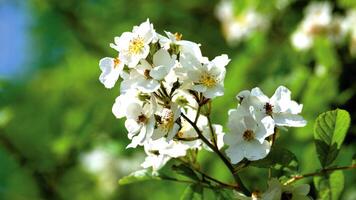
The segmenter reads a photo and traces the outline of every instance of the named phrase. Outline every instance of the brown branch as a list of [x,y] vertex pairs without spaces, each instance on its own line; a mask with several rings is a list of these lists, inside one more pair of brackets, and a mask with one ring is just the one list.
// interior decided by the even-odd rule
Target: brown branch
[[337,167],[327,168],[321,170],[317,172],[304,174],[305,175],[297,175],[293,177],[284,183],[286,185],[290,184],[301,179],[314,176],[321,176],[331,172],[339,170],[343,170],[356,169],[356,164],[354,164],[350,166]]
[[[198,135],[199,138],[210,148],[215,152],[224,163],[230,171],[233,176],[235,180],[238,185],[238,187],[241,191],[247,195],[251,194],[250,193],[246,187],[243,184],[241,180],[237,174],[235,173],[234,168],[232,165],[224,155],[219,151],[217,147],[210,143],[203,135],[201,131],[194,122],[190,120],[187,116],[182,113],[181,115],[195,130]],[[198,112],[197,114],[199,114]]]

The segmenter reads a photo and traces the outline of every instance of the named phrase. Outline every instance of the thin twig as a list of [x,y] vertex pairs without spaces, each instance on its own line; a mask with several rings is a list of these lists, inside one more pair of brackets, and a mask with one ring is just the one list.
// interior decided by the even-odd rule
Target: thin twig
[[329,173],[338,170],[345,170],[354,169],[356,168],[356,164],[349,166],[338,167],[326,168],[321,170],[317,172],[304,174],[305,175],[297,175],[293,177],[284,183],[284,185],[287,185],[304,178],[315,176],[321,176],[327,173]]
[[210,143],[203,135],[201,131],[194,122],[190,120],[187,116],[182,113],[181,115],[195,130],[201,140],[210,148],[215,152],[228,168],[233,176],[235,180],[238,185],[238,187],[241,191],[247,195],[250,195],[250,193],[246,187],[243,184],[239,176],[235,173],[234,168],[230,162],[228,160],[217,148],[217,147]]
[[212,140],[214,145],[217,147],[216,135],[213,128],[210,117],[209,115],[207,116],[209,128],[211,133]]
[[230,188],[233,189],[237,189],[238,187],[237,185],[233,185],[228,183],[225,183],[213,177],[212,177],[204,172],[195,167],[190,165],[190,164],[185,161],[181,159],[179,159],[183,164],[200,174],[204,177],[224,187]]

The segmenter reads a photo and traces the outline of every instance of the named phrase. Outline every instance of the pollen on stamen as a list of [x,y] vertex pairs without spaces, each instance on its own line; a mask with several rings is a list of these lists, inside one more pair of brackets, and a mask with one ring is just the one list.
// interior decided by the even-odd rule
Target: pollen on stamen
[[265,111],[266,114],[272,116],[273,112],[273,105],[269,104],[271,103],[266,103],[264,107]]
[[246,141],[250,141],[254,139],[255,137],[255,135],[253,131],[249,129],[247,129],[243,134],[243,139]]
[[182,34],[177,32],[174,34],[176,40],[178,41],[182,39]]
[[140,37],[138,37],[130,41],[129,48],[129,53],[134,54],[139,54],[142,50],[144,46],[144,42],[142,38]]
[[114,58],[113,63],[114,61],[114,68],[115,68],[122,62],[118,59],[120,58]]
[[203,73],[200,78],[199,83],[206,86],[206,87],[210,88],[216,86],[217,82],[218,82],[215,76],[210,74],[206,72],[207,73]]
[[142,114],[138,116],[137,122],[142,123],[146,123],[148,119],[144,114]]

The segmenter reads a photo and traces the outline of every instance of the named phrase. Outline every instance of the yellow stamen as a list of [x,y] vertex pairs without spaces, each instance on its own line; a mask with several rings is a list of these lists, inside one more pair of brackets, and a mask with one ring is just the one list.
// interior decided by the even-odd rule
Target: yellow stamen
[[130,41],[129,48],[129,53],[132,54],[139,54],[142,50],[144,46],[144,43],[143,38],[139,37],[136,38]]
[[118,58],[114,58],[114,68],[116,68],[121,62]]
[[210,74],[206,72],[202,74],[199,81],[200,84],[204,85],[209,88],[214,87],[217,83],[218,82],[217,78],[213,75]]
[[182,34],[177,32],[174,34],[176,40],[178,41],[182,39]]

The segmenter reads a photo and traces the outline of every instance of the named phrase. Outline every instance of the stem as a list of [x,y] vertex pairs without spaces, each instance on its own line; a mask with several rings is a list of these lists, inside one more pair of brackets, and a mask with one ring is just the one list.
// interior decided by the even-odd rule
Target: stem
[[[216,146],[212,145],[202,134],[202,133],[195,123],[190,120],[187,116],[182,113],[181,116],[194,128],[198,135],[201,140],[210,148],[215,152],[224,163],[230,171],[233,176],[235,180],[238,185],[239,189],[241,189],[241,191],[247,195],[251,194],[250,193],[246,187],[243,184],[240,178],[237,174],[235,174],[234,168],[232,165],[224,155],[218,150]],[[199,113],[196,114],[199,115]]]
[[183,180],[171,177],[170,177],[165,176],[160,178],[163,180],[172,181],[180,183],[181,183],[198,184],[204,187],[209,188],[225,188],[228,186],[221,185],[217,185],[213,186],[203,182],[199,182],[187,180]]
[[215,178],[214,178],[207,174],[195,167],[190,165],[190,164],[181,159],[179,159],[183,164],[192,169],[203,176],[203,178],[206,178],[220,185],[228,188],[237,189],[238,187],[238,186],[226,183],[223,182]]
[[304,178],[315,176],[321,176],[325,174],[326,173],[332,172],[337,170],[341,170],[356,169],[356,164],[354,164],[350,166],[337,167],[327,168],[321,170],[317,172],[304,174],[305,175],[297,175],[293,177],[284,183],[284,185],[287,185]]
[[216,135],[215,134],[214,130],[212,126],[211,120],[209,115],[207,116],[209,128],[211,133],[212,140],[214,145],[217,147]]

